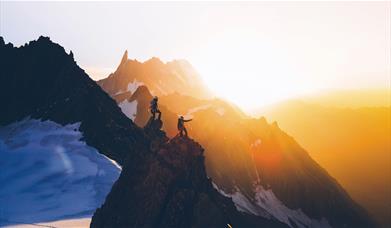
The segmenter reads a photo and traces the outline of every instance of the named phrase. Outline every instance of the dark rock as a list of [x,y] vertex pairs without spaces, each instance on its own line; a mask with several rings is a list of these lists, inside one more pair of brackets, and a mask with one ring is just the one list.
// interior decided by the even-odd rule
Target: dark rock
[[244,214],[238,212],[230,199],[223,196],[214,189],[205,172],[203,149],[197,142],[185,137],[176,137],[161,145],[157,151],[146,158],[145,163],[126,165],[119,179],[108,196],[104,205],[96,211],[92,220],[91,227],[227,227],[228,223],[236,227],[285,227],[278,222]]

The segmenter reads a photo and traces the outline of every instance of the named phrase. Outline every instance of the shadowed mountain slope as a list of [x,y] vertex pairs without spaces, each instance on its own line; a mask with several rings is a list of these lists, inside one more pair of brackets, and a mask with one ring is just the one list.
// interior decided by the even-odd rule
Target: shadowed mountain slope
[[1,107],[0,124],[4,125],[28,117],[45,120],[49,119],[64,125],[70,123],[81,122],[80,129],[86,142],[96,148],[102,153],[122,164],[129,154],[134,154],[138,151],[142,151],[144,138],[142,131],[123,114],[113,99],[106,94],[74,61],[72,52],[68,55],[62,46],[54,43],[47,37],[41,37],[36,41],[32,41],[25,45],[18,48],[10,44],[5,44],[1,36],[0,41],[0,67],[1,71],[0,80],[0,101]]

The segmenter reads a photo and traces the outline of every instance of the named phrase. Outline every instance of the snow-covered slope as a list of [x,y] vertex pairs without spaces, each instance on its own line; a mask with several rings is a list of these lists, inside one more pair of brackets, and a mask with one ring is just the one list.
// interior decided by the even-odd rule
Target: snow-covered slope
[[137,113],[137,107],[138,101],[136,100],[130,102],[127,100],[125,100],[118,104],[118,105],[121,109],[121,110],[126,116],[134,121],[136,117]]
[[91,217],[96,208],[101,205],[112,186],[119,176],[121,169],[118,165],[100,153],[94,148],[87,145],[84,141],[80,141],[83,134],[78,130],[80,123],[63,126],[51,121],[41,121],[28,119],[5,126],[0,128],[0,226],[13,224],[32,223],[74,218]]
[[217,185],[213,183],[214,188],[218,190],[221,194],[232,199],[238,211],[259,216],[270,219],[274,219],[286,224],[290,227],[308,228],[331,228],[331,227],[327,220],[323,218],[319,220],[309,218],[301,209],[294,210],[289,208],[280,201],[275,195],[271,189],[265,189],[260,185],[256,185],[254,189],[255,198],[252,199],[244,194],[237,188],[235,193],[229,194],[225,193],[223,190],[219,189]]

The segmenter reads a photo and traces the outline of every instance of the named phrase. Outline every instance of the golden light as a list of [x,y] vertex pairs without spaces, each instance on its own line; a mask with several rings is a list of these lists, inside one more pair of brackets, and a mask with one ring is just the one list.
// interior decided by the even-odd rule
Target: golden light
[[270,38],[265,36],[260,39],[252,31],[237,31],[225,32],[224,35],[218,36],[207,43],[199,51],[200,61],[196,61],[196,66],[208,86],[219,96],[233,102],[242,108],[247,111],[285,99],[303,94],[311,91],[311,87],[306,81],[298,79],[303,78],[301,74],[300,69],[296,69],[294,53],[288,53],[281,47],[276,46],[275,42]]

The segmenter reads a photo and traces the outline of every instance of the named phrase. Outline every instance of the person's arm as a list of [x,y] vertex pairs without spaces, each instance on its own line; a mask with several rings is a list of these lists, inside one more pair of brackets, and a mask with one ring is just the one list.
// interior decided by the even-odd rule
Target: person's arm
[[193,120],[191,119],[187,120],[184,120],[184,122],[188,122]]

